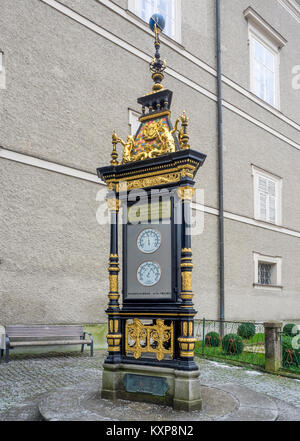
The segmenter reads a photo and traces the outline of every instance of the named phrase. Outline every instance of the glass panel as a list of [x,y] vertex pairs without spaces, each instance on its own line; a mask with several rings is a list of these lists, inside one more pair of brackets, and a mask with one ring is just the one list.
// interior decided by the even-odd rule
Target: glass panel
[[131,122],[130,120],[131,126],[131,135],[135,135],[138,129],[140,124],[139,120],[139,116],[141,115],[132,112],[131,115]]
[[264,70],[263,65],[254,60],[253,67],[253,92],[262,99],[264,99]]
[[255,59],[261,63],[262,65],[264,62],[264,46],[258,42],[258,41],[254,39],[253,41],[254,43],[254,55]]
[[164,31],[165,34],[171,36],[169,37],[174,37],[175,33],[175,5],[174,0],[137,0],[136,3],[136,12],[142,19],[148,23],[151,15],[155,13],[159,13],[164,16],[166,23]]
[[275,74],[267,69],[265,69],[265,73],[266,83],[265,87],[266,91],[266,96],[265,98],[268,103],[272,105],[274,105],[275,99]]
[[276,202],[275,198],[270,196],[269,199],[269,221],[271,222],[275,222],[276,220]]
[[140,17],[144,20],[146,21],[148,20],[149,10],[151,5],[149,0],[140,0],[141,1],[137,2],[138,4],[138,10],[137,12]]
[[165,33],[170,36],[173,36],[174,20],[174,14],[173,10],[174,4],[174,0],[157,0],[157,8],[158,12],[164,16],[166,20],[166,22]]
[[273,72],[275,71],[274,66],[275,62],[274,64],[275,59],[274,54],[269,51],[265,48],[265,63],[266,67],[267,67]]

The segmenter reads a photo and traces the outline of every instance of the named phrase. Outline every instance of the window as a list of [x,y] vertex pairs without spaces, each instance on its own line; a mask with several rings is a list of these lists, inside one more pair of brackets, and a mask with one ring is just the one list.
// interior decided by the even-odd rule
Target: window
[[275,60],[276,54],[270,50],[257,39],[253,36],[251,36],[252,56],[252,92],[265,101],[275,107]]
[[258,14],[250,7],[244,11],[244,15],[248,22],[250,57],[250,91],[272,106],[280,108],[279,77],[279,64],[280,62],[279,51],[287,42],[284,38]]
[[148,23],[150,18],[152,14],[156,13],[160,13],[165,19],[166,23],[164,31],[165,34],[179,42],[181,41],[181,23],[180,12],[181,0],[129,0],[128,9],[138,16],[143,20]]
[[254,261],[254,287],[261,289],[273,289],[280,290],[282,289],[281,282],[281,271],[282,257],[277,257],[265,256],[259,253],[253,253]]
[[141,116],[138,112],[132,111],[134,110],[129,109],[129,123],[131,130],[131,135],[135,135],[140,125],[139,118]]
[[282,183],[282,179],[258,168],[252,165],[252,173],[254,181],[254,218],[260,220],[276,224],[281,224],[281,201]]
[[269,48],[258,39],[255,35],[251,34],[250,38],[251,64],[251,91],[260,98],[273,106],[279,107],[276,97],[277,87],[277,74],[276,74],[278,67],[278,53],[277,53]]

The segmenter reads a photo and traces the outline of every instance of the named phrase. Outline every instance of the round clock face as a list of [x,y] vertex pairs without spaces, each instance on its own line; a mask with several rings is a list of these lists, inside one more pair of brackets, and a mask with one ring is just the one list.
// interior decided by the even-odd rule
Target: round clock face
[[143,262],[139,267],[137,271],[137,278],[140,283],[145,286],[152,286],[156,284],[160,280],[161,274],[161,270],[160,265],[152,261],[146,261],[148,262]]
[[137,239],[137,245],[140,251],[144,253],[152,253],[157,250],[160,246],[161,242],[161,236],[159,232],[153,229],[144,229],[139,235]]

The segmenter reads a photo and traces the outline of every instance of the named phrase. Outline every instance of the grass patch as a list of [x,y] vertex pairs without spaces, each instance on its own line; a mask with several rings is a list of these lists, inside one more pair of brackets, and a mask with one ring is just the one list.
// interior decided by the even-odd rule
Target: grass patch
[[[264,367],[265,363],[265,356],[263,353],[249,352],[244,351],[238,355],[228,355],[224,353],[221,346],[217,347],[204,346],[204,353],[202,347],[202,341],[198,341],[195,345],[195,353],[201,356],[202,355],[208,358],[216,358],[224,360],[236,361],[242,363],[257,365]],[[247,340],[247,344],[249,344],[249,340]],[[258,343],[257,339],[254,343]]]
[[284,365],[282,368],[282,370],[284,370],[288,372],[292,372],[297,374],[300,375],[300,366],[292,366]]
[[265,334],[263,333],[257,333],[252,337],[244,341],[246,345],[247,344],[263,344],[265,341]]

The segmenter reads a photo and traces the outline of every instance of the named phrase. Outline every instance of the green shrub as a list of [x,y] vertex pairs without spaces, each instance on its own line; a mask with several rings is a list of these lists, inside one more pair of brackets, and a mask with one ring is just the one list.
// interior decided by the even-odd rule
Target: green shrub
[[243,338],[248,339],[254,336],[255,334],[256,329],[255,328],[255,324],[253,323],[244,323],[240,325],[239,325],[238,329],[237,334]]
[[214,347],[218,347],[220,344],[220,337],[218,333],[216,332],[210,332],[206,334],[205,339],[205,344],[208,346]]
[[297,325],[290,323],[288,324],[286,324],[283,328],[283,334],[287,336],[291,336],[290,337],[294,335],[293,333],[292,335],[292,332],[293,328]]
[[228,334],[223,337],[222,342],[222,346],[223,350],[226,354],[233,355],[237,355],[242,353],[244,346],[243,342],[241,337],[236,334]]
[[282,339],[282,358],[283,366],[300,366],[300,349],[297,350],[292,347],[292,342],[293,338],[283,334]]

